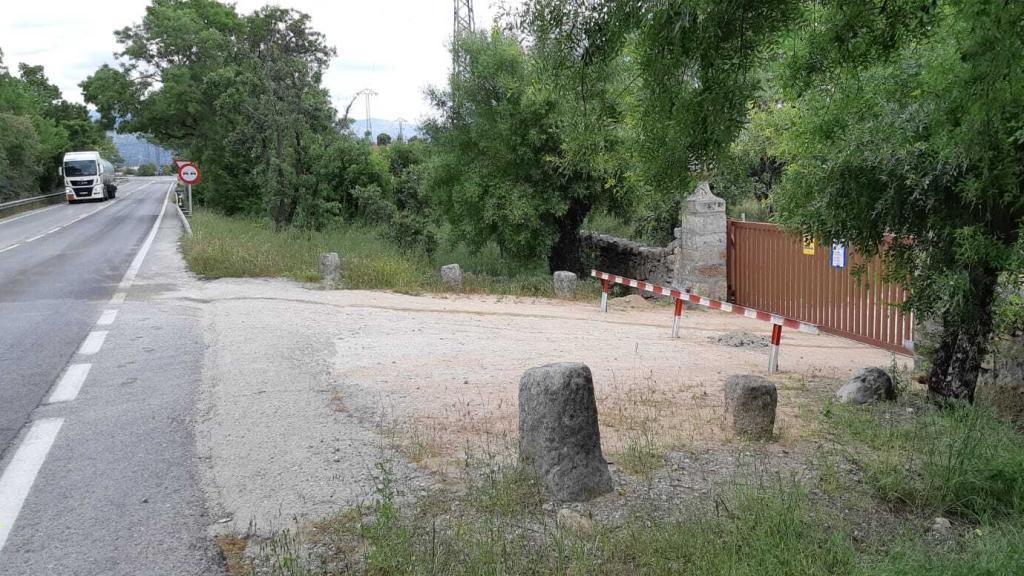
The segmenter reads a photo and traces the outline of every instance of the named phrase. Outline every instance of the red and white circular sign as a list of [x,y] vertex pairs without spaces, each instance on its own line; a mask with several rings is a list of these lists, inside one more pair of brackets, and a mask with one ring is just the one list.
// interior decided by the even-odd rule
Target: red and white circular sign
[[184,184],[191,185],[198,183],[201,177],[201,174],[198,168],[192,163],[184,163],[179,166],[178,173],[179,180]]

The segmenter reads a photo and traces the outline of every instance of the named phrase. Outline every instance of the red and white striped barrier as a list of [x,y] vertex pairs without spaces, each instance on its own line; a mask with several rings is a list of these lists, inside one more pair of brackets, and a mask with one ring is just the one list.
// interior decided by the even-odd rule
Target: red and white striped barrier
[[713,309],[720,310],[767,322],[772,323],[771,349],[769,360],[769,372],[777,372],[779,351],[783,326],[811,334],[820,334],[816,325],[742,306],[703,297],[688,291],[673,289],[592,269],[591,276],[602,280],[602,290],[601,307],[603,312],[608,312],[608,294],[610,283],[619,284],[675,299],[675,304],[672,331],[672,338],[678,337],[678,322],[682,312],[683,305],[686,301]]

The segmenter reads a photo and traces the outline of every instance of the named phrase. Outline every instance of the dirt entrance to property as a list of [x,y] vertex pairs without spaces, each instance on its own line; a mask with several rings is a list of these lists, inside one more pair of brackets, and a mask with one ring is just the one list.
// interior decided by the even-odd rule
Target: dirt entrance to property
[[[518,380],[526,369],[551,362],[584,362],[593,370],[604,452],[613,465],[627,471],[642,469],[672,452],[697,450],[731,441],[721,428],[723,382],[729,374],[766,372],[767,350],[762,347],[729,345],[735,334],[768,334],[769,324],[717,311],[685,310],[678,339],[670,338],[672,306],[633,297],[611,302],[609,314],[600,313],[597,303],[486,296],[417,296],[365,291],[322,291],[281,280],[222,280],[194,283],[188,293],[171,296],[203,302],[207,311],[208,354],[205,363],[204,417],[199,427],[200,452],[210,460],[214,488],[239,529],[252,522],[273,530],[294,517],[315,517],[361,501],[372,489],[373,460],[385,452],[403,457],[402,476],[423,490],[440,481],[473,450],[506,449],[516,441]],[[888,366],[890,353],[838,338],[787,331],[783,339],[779,374],[771,377],[779,387],[778,446],[793,445],[814,431],[815,413],[839,382],[864,366]]]

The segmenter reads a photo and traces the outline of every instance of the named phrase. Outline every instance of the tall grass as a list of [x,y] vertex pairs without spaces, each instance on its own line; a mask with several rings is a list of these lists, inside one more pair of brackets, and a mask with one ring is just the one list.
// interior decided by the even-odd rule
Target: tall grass
[[[438,269],[444,264],[459,263],[464,271],[460,292],[552,297],[553,293],[551,278],[542,262],[522,264],[503,257],[495,246],[490,245],[476,252],[460,244],[445,241],[433,255],[401,249],[381,238],[378,230],[362,225],[339,226],[323,232],[292,229],[276,232],[266,219],[224,216],[207,210],[197,209],[192,220],[194,235],[183,240],[183,251],[190,268],[198,275],[208,278],[243,277],[283,277],[308,282],[319,281],[318,260],[322,252],[336,251],[343,257],[344,287],[354,289],[384,289],[407,293],[440,292],[447,289],[441,284]],[[598,288],[596,283],[585,281],[581,283],[581,298],[596,295]]]
[[924,410],[922,415],[908,415],[906,407],[834,407],[829,417],[837,431],[846,442],[852,459],[863,468],[866,480],[884,500],[929,513],[958,515],[973,521],[1024,516],[1024,439],[1014,428],[983,408],[970,406],[953,407],[941,410],[922,405],[908,410]]

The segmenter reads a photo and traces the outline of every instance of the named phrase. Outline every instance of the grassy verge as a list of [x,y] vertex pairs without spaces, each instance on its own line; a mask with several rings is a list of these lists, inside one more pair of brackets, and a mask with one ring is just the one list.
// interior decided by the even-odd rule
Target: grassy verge
[[[551,277],[540,263],[524,267],[503,259],[494,246],[475,252],[460,246],[442,243],[442,248],[430,256],[400,249],[381,239],[376,230],[362,226],[341,227],[322,232],[295,230],[275,232],[265,219],[228,217],[198,208],[192,220],[194,235],[183,240],[183,250],[190,268],[198,275],[209,278],[240,277],[283,277],[310,282],[319,280],[318,259],[321,252],[336,251],[344,257],[344,287],[355,289],[383,289],[406,293],[445,292],[438,273],[440,266],[458,262],[464,270],[461,292],[553,297]],[[595,296],[600,289],[596,282],[583,281],[580,298]]]
[[938,515],[954,515],[970,522],[983,522],[991,519],[1024,518],[1024,441],[1012,427],[982,408],[964,406],[938,410],[926,404],[857,408],[837,407],[828,411],[832,428],[844,441],[849,458],[863,470],[865,480],[883,501],[909,510]]
[[[475,575],[479,574],[706,575],[976,575],[1024,574],[1024,494],[1021,487],[1024,441],[1019,434],[983,410],[967,407],[938,411],[916,400],[883,407],[830,407],[824,412],[825,428],[850,462],[865,474],[840,479],[840,493],[864,478],[864,490],[874,498],[870,513],[889,517],[895,523],[882,534],[857,534],[858,524],[835,491],[823,489],[823,484],[836,481],[768,470],[724,482],[698,498],[656,503],[677,510],[676,514],[652,515],[646,505],[621,511],[616,520],[560,523],[552,509],[546,508],[538,479],[505,457],[472,463],[464,487],[414,499],[402,497],[386,460],[379,463],[375,503],[345,512],[318,525],[311,546],[287,534],[266,544],[252,558],[252,574]],[[954,518],[953,531],[938,537],[926,527],[934,515],[945,513]]]

